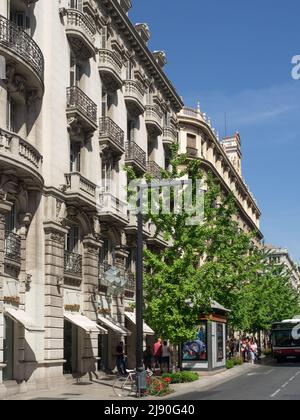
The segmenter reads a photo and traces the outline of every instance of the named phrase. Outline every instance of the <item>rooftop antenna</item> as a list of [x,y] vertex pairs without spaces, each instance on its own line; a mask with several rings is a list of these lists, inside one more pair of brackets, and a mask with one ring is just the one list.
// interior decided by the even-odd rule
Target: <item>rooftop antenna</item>
[[227,136],[227,112],[225,112],[225,139]]

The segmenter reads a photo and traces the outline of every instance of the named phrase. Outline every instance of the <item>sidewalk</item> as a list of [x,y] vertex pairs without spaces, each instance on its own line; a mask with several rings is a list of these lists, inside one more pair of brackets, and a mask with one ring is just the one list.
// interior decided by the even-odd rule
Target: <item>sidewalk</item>
[[[108,376],[104,375],[98,379],[90,381],[83,380],[76,383],[76,378],[71,384],[67,384],[52,390],[36,391],[28,392],[4,398],[6,400],[95,400],[118,401],[124,400],[124,398],[117,398],[113,390],[113,384],[116,376]],[[260,365],[253,365],[246,364],[236,367],[230,370],[226,370],[210,374],[200,373],[201,377],[198,381],[186,384],[177,384],[171,385],[175,392],[168,397],[160,398],[148,398],[154,400],[166,400],[175,397],[179,397],[189,392],[204,390],[228,381],[255,369],[258,369]],[[126,398],[126,400],[131,400],[135,401],[135,398]]]

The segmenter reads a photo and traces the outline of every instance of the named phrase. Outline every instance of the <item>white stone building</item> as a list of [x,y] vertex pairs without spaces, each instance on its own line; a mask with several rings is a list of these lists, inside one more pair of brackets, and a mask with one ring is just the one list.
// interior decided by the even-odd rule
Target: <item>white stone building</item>
[[298,263],[293,260],[289,253],[288,249],[277,247],[273,245],[267,244],[265,247],[266,252],[269,256],[270,261],[278,265],[283,264],[290,277],[290,281],[294,288],[300,292],[300,268]]
[[189,158],[201,160],[204,173],[210,171],[215,177],[220,184],[224,192],[232,192],[236,200],[236,204],[238,209],[238,221],[241,229],[247,232],[256,232],[255,244],[260,247],[263,236],[260,230],[260,221],[261,213],[255,200],[244,180],[242,176],[242,159],[240,135],[237,133],[231,137],[226,137],[220,141],[218,135],[212,127],[211,122],[207,116],[198,109],[186,108],[185,106],[178,115],[178,120],[180,129],[179,134],[179,139],[180,153],[186,153]]
[[[1,0],[0,5],[0,55],[6,58],[6,78],[0,82],[0,393],[5,394],[12,380],[23,384],[19,387],[53,384],[67,374],[82,375],[97,368],[110,369],[115,366],[115,348],[118,341],[126,339],[128,353],[134,358],[134,329],[131,306],[134,296],[135,247],[136,223],[128,214],[125,206],[127,179],[125,164],[131,165],[139,175],[149,172],[158,177],[168,163],[170,145],[177,140],[176,115],[184,105],[164,73],[165,56],[163,52],[151,53],[147,46],[150,34],[146,24],[132,25],[128,17],[131,0]],[[158,238],[153,238],[145,226],[145,243],[158,248],[163,245]]]

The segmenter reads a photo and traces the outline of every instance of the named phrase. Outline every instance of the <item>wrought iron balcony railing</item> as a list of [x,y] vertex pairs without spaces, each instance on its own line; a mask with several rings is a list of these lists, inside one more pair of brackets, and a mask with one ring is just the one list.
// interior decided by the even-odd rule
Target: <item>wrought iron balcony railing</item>
[[77,110],[82,113],[84,117],[91,121],[93,125],[97,125],[97,106],[78,86],[71,87],[67,88],[67,104],[68,110],[73,110],[71,109]]
[[100,140],[104,141],[108,139],[113,143],[120,149],[124,149],[124,132],[111,118],[107,117],[102,117],[99,121],[99,130]]
[[64,264],[64,270],[66,274],[70,274],[79,277],[83,276],[82,275],[82,256],[79,254],[73,252],[67,251],[65,251]]
[[138,146],[135,142],[127,142],[126,145],[126,161],[129,162],[134,163],[138,165],[143,169],[146,170],[147,164],[146,159],[146,155],[145,151]]
[[148,171],[150,175],[157,179],[161,179],[162,177],[162,173],[161,175],[162,168],[154,161],[149,160],[148,165]]
[[21,256],[21,240],[20,236],[12,232],[6,232],[5,237],[5,257],[15,261],[20,262]]
[[41,80],[43,80],[44,74],[44,58],[42,53],[40,49],[36,43],[26,32],[22,30],[15,24],[7,19],[3,16],[0,16],[0,48],[2,47],[10,51],[14,54],[18,56],[28,64],[35,72]]

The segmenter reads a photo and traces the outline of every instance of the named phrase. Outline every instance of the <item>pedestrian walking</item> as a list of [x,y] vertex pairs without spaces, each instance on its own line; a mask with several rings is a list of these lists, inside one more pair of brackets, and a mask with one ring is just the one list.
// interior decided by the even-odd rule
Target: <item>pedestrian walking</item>
[[152,352],[151,347],[149,344],[146,348],[146,349],[143,354],[144,366],[146,370],[151,370],[152,368]]
[[155,370],[158,366],[161,372],[162,370],[162,365],[161,367],[162,361],[162,339],[160,338],[158,338],[156,343],[154,345],[153,350],[154,361],[155,363],[154,368]]
[[170,361],[172,353],[167,341],[164,341],[162,345],[162,370],[165,368],[167,368],[167,373],[170,373]]
[[127,374],[125,358],[124,347],[124,343],[122,342],[120,342],[118,346],[116,348],[116,361],[118,372],[121,376],[126,376]]

